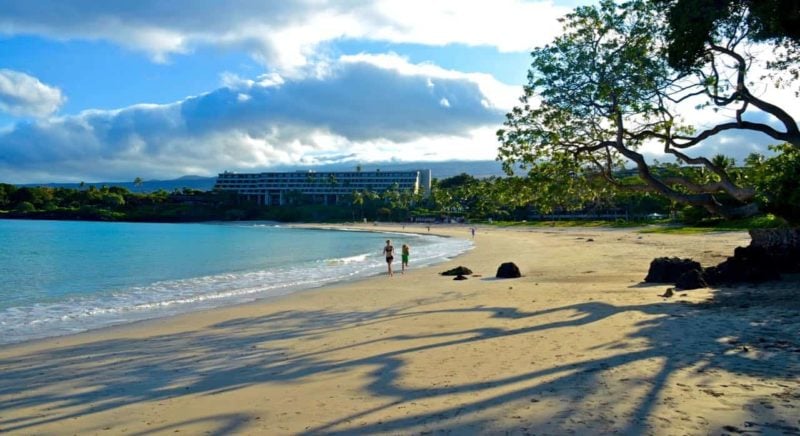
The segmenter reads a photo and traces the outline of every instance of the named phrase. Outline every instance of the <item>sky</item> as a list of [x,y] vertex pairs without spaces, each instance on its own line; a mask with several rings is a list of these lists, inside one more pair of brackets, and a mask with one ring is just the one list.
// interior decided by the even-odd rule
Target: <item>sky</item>
[[[253,172],[284,165],[313,165],[399,161],[492,160],[498,155],[495,133],[521,94],[528,70],[530,49],[546,44],[562,31],[557,19],[588,0],[336,0],[169,0],[3,0],[0,4],[0,182],[19,183],[123,181],[177,178],[188,175],[212,176],[224,171]],[[711,146],[723,147],[722,139]]]

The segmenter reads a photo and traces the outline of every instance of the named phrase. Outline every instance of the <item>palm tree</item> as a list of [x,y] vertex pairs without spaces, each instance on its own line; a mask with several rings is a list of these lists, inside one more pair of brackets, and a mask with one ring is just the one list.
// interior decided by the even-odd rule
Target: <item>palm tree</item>
[[396,182],[390,188],[383,192],[382,199],[383,197],[384,204],[387,204],[393,215],[398,208],[400,204],[400,199],[399,186]]
[[363,209],[365,197],[363,193],[361,191],[355,190],[352,193],[352,205],[354,206],[358,205],[360,208],[360,214],[362,221],[364,214]]
[[[731,171],[735,166],[735,159],[721,154],[717,154],[712,157],[711,160],[712,165],[717,168],[717,169],[726,173],[731,173]],[[719,180],[719,173],[715,172],[707,173],[705,166],[700,168],[703,183],[708,183],[713,180]]]
[[133,182],[134,186],[140,189],[143,184],[143,179],[140,177],[136,177]]
[[732,169],[735,165],[735,159],[730,157],[725,156],[721,154],[716,154],[718,155],[713,156],[711,160],[712,164],[726,171]]
[[[328,178],[328,185],[329,183],[331,189],[334,193],[332,194],[334,199],[333,203],[336,204],[338,201],[338,196],[335,189],[338,184],[338,181],[334,173],[329,173]],[[327,200],[330,196],[326,196],[326,204],[328,204]]]

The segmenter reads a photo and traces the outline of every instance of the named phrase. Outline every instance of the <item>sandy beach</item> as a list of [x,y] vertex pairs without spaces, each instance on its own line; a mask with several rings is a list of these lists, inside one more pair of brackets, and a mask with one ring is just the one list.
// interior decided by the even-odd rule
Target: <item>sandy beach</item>
[[[0,348],[0,431],[15,434],[439,434],[767,434],[800,434],[800,279],[759,285],[677,292],[671,299],[659,296],[670,286],[642,284],[651,259],[662,256],[691,257],[706,266],[717,264],[750,239],[745,232],[680,235],[642,233],[638,230],[478,227],[473,250],[446,263],[427,268],[415,268],[412,251],[410,270],[392,277],[383,276],[294,294],[286,297]],[[520,266],[522,279],[494,279],[497,267],[508,260]],[[435,225],[430,233],[470,239],[469,227]],[[461,264],[475,273],[462,282],[437,273]],[[367,226],[371,230],[401,230],[400,226]],[[424,226],[405,226],[405,231],[428,232]],[[393,238],[398,249],[403,238]]]

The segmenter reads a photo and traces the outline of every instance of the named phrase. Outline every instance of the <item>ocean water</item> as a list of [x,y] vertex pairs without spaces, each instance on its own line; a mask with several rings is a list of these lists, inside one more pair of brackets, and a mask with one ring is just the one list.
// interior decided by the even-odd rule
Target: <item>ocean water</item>
[[278,296],[297,291],[384,273],[385,265],[381,252],[386,239],[392,239],[397,251],[403,242],[412,246],[411,267],[419,267],[444,261],[471,248],[471,241],[425,235],[395,234],[327,229],[298,229],[267,223],[223,223],[175,224],[0,220],[0,345],[74,333],[103,327]]

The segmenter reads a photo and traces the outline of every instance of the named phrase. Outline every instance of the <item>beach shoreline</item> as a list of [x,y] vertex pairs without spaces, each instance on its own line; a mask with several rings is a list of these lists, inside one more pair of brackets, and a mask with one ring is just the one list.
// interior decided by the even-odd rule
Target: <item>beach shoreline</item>
[[[36,295],[58,294],[58,290],[21,289],[21,296],[27,292],[33,297],[27,303],[23,299],[0,308],[0,322],[6,330],[6,335],[0,338],[0,347],[30,341],[71,335],[121,325],[175,316],[181,314],[278,298],[284,295],[340,283],[345,283],[381,274],[385,267],[378,253],[386,236],[404,235],[399,232],[377,232],[373,229],[339,225],[299,225],[258,222],[248,222],[244,224],[227,224],[239,227],[257,227],[284,228],[283,232],[298,232],[316,235],[315,231],[332,232],[321,239],[328,240],[333,232],[343,235],[346,247],[332,252],[330,248],[335,245],[328,242],[322,258],[310,261],[288,262],[278,265],[270,261],[281,256],[279,252],[264,264],[254,268],[253,263],[246,269],[217,270],[207,274],[199,270],[192,276],[172,278],[166,273],[150,282],[140,280],[128,288],[118,285],[111,294],[75,293],[75,297],[61,301],[36,301]],[[461,252],[469,249],[468,242],[447,242],[448,238],[438,239],[428,238],[422,263],[431,264],[446,261],[435,253]],[[363,243],[356,247],[348,242],[353,231],[385,236],[372,236],[373,243],[365,247]],[[91,280],[78,284],[64,278],[59,288],[76,289],[85,286],[91,289]],[[309,255],[288,254],[288,258],[308,259]],[[16,276],[24,276],[35,272],[20,271]],[[271,252],[268,244],[258,254]],[[14,289],[13,279],[5,288]],[[433,236],[419,233],[419,237]],[[318,236],[304,236],[316,240]],[[136,274],[133,267],[129,274]],[[177,268],[185,268],[185,262]],[[351,238],[358,240],[361,236]]]
[[[455,259],[427,268],[414,268],[413,246],[409,272],[392,277],[376,276],[259,301],[0,347],[0,431],[15,433],[126,433],[299,434],[303,433],[386,434],[432,432],[565,434],[585,431],[659,434],[714,433],[748,429],[790,433],[800,426],[795,410],[800,404],[799,352],[794,351],[799,320],[793,305],[752,302],[749,308],[708,303],[717,291],[704,289],[679,293],[670,300],[659,296],[669,286],[642,284],[650,259],[662,256],[692,257],[706,266],[720,262],[750,238],[743,232],[697,235],[640,234],[631,229],[478,227],[474,248]],[[470,239],[469,225],[432,225],[430,234]],[[502,281],[493,277],[500,262],[515,261],[524,277]],[[426,225],[346,225],[367,230],[427,232]],[[462,264],[475,273],[460,283],[437,273]],[[753,293],[796,285],[777,282],[735,290]]]

